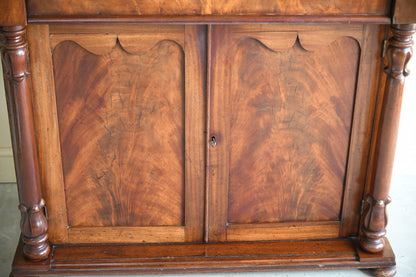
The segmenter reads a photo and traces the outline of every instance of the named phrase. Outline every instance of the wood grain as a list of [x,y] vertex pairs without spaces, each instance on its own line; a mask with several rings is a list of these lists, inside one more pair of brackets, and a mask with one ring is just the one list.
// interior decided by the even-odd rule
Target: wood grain
[[395,0],[394,3],[392,22],[394,24],[409,24],[416,23],[416,1],[399,0]]
[[[380,28],[371,28],[375,35],[367,40],[363,39],[363,26],[290,25],[286,26],[266,25],[237,25],[232,26],[217,26],[213,27],[212,73],[210,137],[216,137],[216,147],[210,147],[209,170],[210,189],[208,198],[209,212],[215,209],[215,213],[208,213],[209,241],[226,241],[228,231],[240,224],[244,224],[247,234],[240,233],[242,239],[267,229],[275,229],[274,238],[279,237],[278,228],[286,232],[284,224],[291,222],[298,224],[300,230],[312,222],[340,221],[338,236],[357,235],[359,210],[365,179],[367,153],[350,152],[350,142],[354,142],[354,147],[369,149],[370,137],[379,78],[372,78],[368,67],[377,68],[377,53],[367,50],[377,48]],[[355,97],[370,100],[358,104],[366,113],[354,113]],[[361,50],[367,51],[361,62]],[[352,125],[353,119],[362,124]],[[355,90],[359,81],[358,96]],[[320,40],[325,32],[327,37]],[[299,152],[303,158],[298,160]],[[266,35],[268,40],[261,40]],[[302,98],[302,91],[307,92]],[[330,114],[329,118],[322,114]]]
[[318,0],[310,1],[306,0],[296,1],[295,5],[283,0],[262,0],[258,1],[244,0],[233,0],[224,2],[220,0],[212,0],[210,12],[213,14],[283,14],[321,15],[325,14],[330,15],[355,14],[388,14],[391,1],[387,0],[366,1],[360,0],[347,1],[325,0]]
[[68,222],[63,179],[62,164],[60,141],[58,130],[58,119],[56,111],[56,102],[52,60],[49,42],[49,25],[28,25],[28,38],[31,55],[31,67],[33,71],[32,78],[33,94],[34,112],[39,155],[43,190],[48,212],[49,236],[49,240],[53,243],[64,243],[68,242],[67,230]]
[[359,53],[356,41],[349,39],[340,39],[316,52],[311,53],[305,52],[299,43],[286,52],[274,52],[264,48],[256,41],[249,39],[240,42],[234,50],[236,55],[229,62],[235,66],[231,70],[230,113],[230,174],[229,197],[229,222],[242,223],[323,220],[339,219],[349,141],[350,124],[351,120]]
[[26,26],[27,21],[26,8],[26,4],[24,0],[3,0],[1,1],[0,2],[0,27],[9,27],[18,25],[25,26]]
[[245,0],[241,1],[231,0],[227,1],[211,0],[162,1],[138,0],[130,0],[126,1],[114,0],[109,0],[97,2],[92,0],[74,0],[70,2],[59,0],[55,1],[53,5],[49,5],[45,2],[41,0],[28,0],[28,10],[30,16],[43,15],[78,15],[88,16],[129,15],[195,15],[224,14],[228,15],[237,14],[242,14],[246,15],[255,14],[298,15],[346,15],[344,14],[389,15],[391,4],[391,0],[376,0],[372,1],[358,0],[349,1],[323,0],[316,0],[312,1],[304,0],[296,1],[296,4],[288,3],[282,0],[263,0],[253,1]]
[[205,189],[206,185],[205,180],[206,176],[205,172],[206,164],[206,142],[205,138],[206,134],[206,93],[205,89],[206,79],[206,36],[206,26],[188,25],[185,28],[185,41],[184,45],[185,61],[185,145],[185,202],[185,241],[190,242],[203,241],[204,237],[205,205]]
[[349,155],[345,182],[346,186],[343,199],[342,216],[340,234],[342,237],[349,236],[355,236],[358,234],[361,202],[367,178],[367,167],[369,160],[370,147],[376,106],[381,74],[374,74],[374,72],[379,72],[383,64],[381,57],[383,41],[386,35],[386,27],[375,25],[364,25],[363,32],[359,74],[357,78],[357,88],[352,126]]
[[[55,243],[85,243],[93,238],[105,242],[187,242],[202,241],[204,222],[205,138],[204,55],[204,26],[91,26],[87,28],[78,25],[64,26],[33,25],[30,29],[29,38],[32,42],[33,56],[31,60],[35,67],[34,93],[35,113],[41,163],[42,180],[46,189],[45,197],[48,201],[48,213],[51,226],[51,240]],[[181,131],[177,134],[182,141],[182,146],[175,147],[175,136],[167,134],[151,141],[157,143],[157,139],[166,141],[167,147],[172,146],[177,148],[173,155],[177,155],[181,159],[178,170],[180,181],[175,185],[181,191],[180,202],[168,198],[176,196],[170,191],[174,186],[163,189],[163,184],[150,183],[145,188],[150,189],[143,194],[143,187],[136,186],[137,180],[141,183],[140,173],[131,177],[134,182],[129,186],[145,196],[152,190],[160,190],[152,195],[156,198],[162,196],[170,200],[160,200],[157,205],[149,204],[151,214],[156,209],[168,210],[164,216],[153,215],[160,221],[168,218],[170,226],[163,222],[156,226],[132,224],[121,226],[110,223],[105,227],[98,213],[102,212],[103,206],[94,207],[84,219],[77,217],[78,222],[84,220],[85,225],[72,226],[68,216],[73,211],[67,204],[70,197],[62,165],[70,162],[77,168],[81,167],[86,172],[93,172],[94,166],[108,166],[107,160],[96,161],[93,147],[93,154],[84,156],[85,152],[78,153],[72,148],[66,152],[70,155],[81,155],[84,163],[78,164],[79,160],[66,160],[67,156],[61,155],[64,151],[61,135],[58,131],[63,131],[63,126],[91,123],[98,113],[81,116],[80,110],[87,111],[101,95],[93,94],[104,86],[97,85],[97,91],[88,86],[84,88],[82,82],[75,82],[79,86],[73,86],[71,80],[66,80],[73,90],[79,89],[78,93],[71,94],[71,90],[55,90],[55,78],[60,72],[53,68],[52,53],[59,54],[59,48],[66,45],[83,57],[78,60],[79,64],[85,62],[92,67],[86,68],[82,76],[72,61],[80,57],[70,56],[71,62],[65,63],[65,58],[61,61],[63,66],[70,65],[65,76],[94,78],[93,66],[112,56],[114,60],[106,65],[115,66],[128,63],[125,59],[136,59],[129,64],[134,66],[124,71],[126,78],[142,72],[142,79],[150,80],[143,96],[154,100],[159,96],[164,101],[174,101],[176,92],[180,99],[165,109],[175,106],[174,114],[166,121],[166,115],[154,116],[150,121],[152,132],[159,119]],[[83,133],[73,140],[76,129],[70,129],[64,134],[72,147],[86,147],[92,140],[96,141],[101,138],[97,129],[87,131],[89,136]],[[115,69],[96,67],[104,73],[93,85],[103,82],[107,89],[112,86],[118,89],[129,83],[117,75]],[[164,73],[165,83],[152,84],[150,74],[163,74],[163,66],[151,72],[152,64],[158,64],[167,63],[166,68],[173,65],[175,69],[171,75]],[[82,187],[84,198],[94,194],[95,200],[84,202],[76,197],[74,201],[88,210],[100,196],[96,189],[90,190],[90,195],[84,193],[89,187]],[[132,197],[128,185],[120,188],[118,196],[127,198]],[[72,192],[76,192],[86,175],[72,175],[79,183],[74,183]],[[77,109],[60,109],[64,106],[74,104],[78,99],[81,104]],[[121,136],[109,141],[107,151],[116,151],[113,146]],[[179,125],[170,122],[175,113],[181,117]],[[111,203],[104,198],[103,205],[112,210]],[[150,158],[141,153],[133,156],[145,160]],[[173,75],[177,77],[176,91],[171,80]],[[136,215],[147,217],[146,212],[136,210]],[[140,67],[139,60],[144,60],[149,67]],[[39,44],[45,40],[51,43],[44,47]],[[168,90],[159,90],[163,95],[157,93],[157,85]],[[131,106],[130,111],[137,113],[141,111]],[[169,128],[159,127],[160,132],[169,131]],[[126,157],[125,151],[122,151],[121,159]],[[167,161],[162,166],[168,171]],[[114,55],[114,50],[119,51],[120,56]],[[136,103],[146,103],[141,98]],[[169,162],[174,167],[174,157]],[[107,188],[114,188],[111,182]],[[170,172],[168,178],[175,177]],[[109,218],[115,214],[111,210]],[[151,175],[153,171],[145,169]],[[114,128],[119,128],[117,121]],[[98,127],[103,126],[99,120]],[[167,55],[159,55],[158,51]],[[126,234],[121,238],[118,234]],[[102,194],[106,191],[105,185]]]
[[382,251],[384,247],[384,237],[386,233],[386,227],[388,219],[386,212],[386,205],[392,201],[389,195],[390,184],[392,176],[393,167],[402,98],[405,77],[409,75],[407,65],[413,54],[413,40],[412,36],[416,33],[416,24],[391,25],[391,32],[392,36],[389,40],[389,45],[387,49],[386,56],[388,60],[388,66],[384,69],[387,76],[382,99],[380,112],[376,122],[378,131],[373,138],[374,147],[372,155],[371,179],[371,193],[365,197],[367,205],[363,218],[362,233],[360,239],[360,246],[365,250],[369,252],[374,253]]
[[294,24],[317,23],[326,24],[391,24],[391,18],[386,15],[272,15],[268,14],[262,15],[257,15],[173,15],[165,16],[159,15],[147,16],[102,16],[98,17],[86,16],[61,16],[35,15],[28,18],[28,23],[41,24],[89,24],[93,23],[98,24],[137,24],[141,23],[152,24],[226,24],[232,23],[249,24],[275,24],[279,23]]
[[255,227],[251,224],[230,224],[227,229],[227,241],[268,241],[299,240],[322,239],[339,238],[339,233],[340,225],[339,221],[318,221],[316,222],[310,222],[306,223],[302,222],[298,223],[294,222],[289,223],[267,224],[255,224]]
[[20,230],[21,228],[21,239],[23,243],[23,253],[27,259],[36,261],[48,259],[50,248],[48,241],[48,223],[44,212],[45,202],[42,195],[41,178],[41,174],[39,168],[39,158],[35,130],[35,123],[33,109],[29,52],[26,33],[26,26],[14,26],[0,29],[0,42],[1,58],[7,105],[11,138],[13,148],[14,164],[19,195],[19,209],[21,213]]
[[68,233],[68,241],[73,242],[87,244],[96,243],[98,244],[104,241],[107,243],[160,243],[185,242],[185,227],[179,226],[152,226],[150,227],[124,226],[122,227],[85,227],[69,228]]
[[[228,167],[229,155],[227,143],[227,133],[223,131],[226,127],[228,120],[227,113],[224,107],[227,107],[227,98],[229,87],[223,85],[224,80],[228,79],[229,75],[222,63],[228,58],[224,50],[225,39],[230,37],[230,29],[225,26],[213,26],[208,29],[208,42],[210,46],[209,57],[209,66],[210,72],[208,73],[210,84],[208,94],[210,98],[208,101],[209,105],[207,113],[210,116],[209,121],[209,133],[207,139],[207,144],[212,138],[216,138],[216,144],[214,148],[210,143],[208,149],[208,159],[207,180],[209,181],[207,191],[207,235],[206,239],[210,242],[226,241],[226,234],[228,195],[229,173]],[[217,107],[223,107],[222,109]]]
[[[112,51],[118,42],[128,54],[142,54],[147,52],[152,49],[155,45],[164,40],[167,41],[171,41],[175,42],[183,48],[184,44],[184,33],[173,32],[171,33],[144,33],[139,36],[136,34],[130,34],[126,33],[120,34],[115,33],[101,34],[75,34],[71,35],[65,34],[59,34],[51,35],[51,46],[53,50],[58,44],[64,40],[70,40],[74,41],[82,47],[95,55],[105,55]],[[90,43],[94,40],[94,44]]]
[[58,113],[69,222],[69,226],[101,226],[184,225],[184,61],[182,48],[175,43],[168,41],[161,41],[155,45],[149,45],[150,50],[135,56],[126,53],[119,41],[110,53],[101,56],[93,55],[72,41],[64,41],[54,48],[53,57]]
[[341,240],[324,240],[245,243],[193,244],[159,245],[105,245],[101,246],[93,245],[59,245],[54,248],[53,257],[48,264],[40,264],[36,267],[22,258],[20,250],[18,249],[13,267],[13,276],[54,275],[125,274],[142,274],[216,272],[269,271],[287,270],[359,268],[379,268],[395,266],[394,257],[389,245],[384,253],[376,254],[374,259],[367,254],[356,249],[356,241],[347,239]]
[[[375,274],[394,275],[395,259],[388,241],[384,239],[386,221],[385,206],[390,200],[388,194],[403,80],[408,73],[403,66],[410,58],[410,33],[414,33],[415,25],[394,25],[386,77],[380,76],[382,44],[386,29],[372,24],[413,24],[415,4],[405,0],[255,0],[187,0],[177,1],[155,0],[55,0],[53,5],[43,0],[2,0],[0,4],[0,43],[4,43],[2,50],[19,189],[23,236],[17,250],[11,276],[202,272],[353,268],[373,268]],[[359,228],[361,197],[367,193],[369,201],[362,228]],[[29,59],[24,32],[28,20],[30,24],[28,38],[31,55]],[[46,199],[50,256],[43,211],[46,203],[41,197]],[[341,239],[360,236],[362,249],[376,253],[366,253],[359,249],[357,239]],[[287,240],[278,242],[242,242],[240,241]],[[46,259],[36,263],[26,258]]]

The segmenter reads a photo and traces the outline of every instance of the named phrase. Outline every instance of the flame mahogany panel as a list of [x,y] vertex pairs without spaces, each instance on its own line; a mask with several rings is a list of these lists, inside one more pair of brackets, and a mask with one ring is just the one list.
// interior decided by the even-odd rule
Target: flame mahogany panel
[[310,52],[300,46],[299,39],[289,50],[276,52],[268,48],[257,39],[245,38],[236,43],[231,59],[230,100],[230,168],[229,191],[229,223],[248,223],[323,220],[339,220],[341,206],[351,124],[359,55],[359,46],[353,38],[341,38],[318,50]]
[[[357,184],[345,184],[354,105],[360,56],[362,27],[356,26],[330,29],[325,26],[310,27],[302,26],[262,26],[238,25],[232,26],[215,26],[212,32],[213,42],[212,55],[213,59],[212,73],[211,114],[212,114],[210,135],[216,138],[216,146],[210,148],[210,180],[212,187],[210,194],[210,206],[217,212],[209,214],[210,238],[215,241],[238,240],[276,230],[275,239],[280,237],[278,230],[291,222],[301,228],[311,221],[315,224],[313,228],[320,231],[328,222],[336,226],[342,220],[341,212],[345,191],[355,191]],[[340,236],[335,228],[328,237]],[[243,236],[238,235],[242,229],[247,230],[247,234]]]
[[[69,226],[149,226],[184,225],[184,173],[184,53],[181,45],[172,40],[153,41],[139,52],[131,53],[126,51],[121,40],[110,37],[114,46],[106,53],[94,54],[73,41],[62,41],[54,48],[53,59],[59,127]],[[141,45],[146,44],[147,40],[142,40]]]

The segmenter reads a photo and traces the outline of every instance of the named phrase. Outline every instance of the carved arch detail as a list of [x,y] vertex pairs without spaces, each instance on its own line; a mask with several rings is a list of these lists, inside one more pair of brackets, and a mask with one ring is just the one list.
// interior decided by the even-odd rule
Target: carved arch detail
[[92,34],[86,35],[82,34],[64,35],[51,35],[51,47],[53,51],[60,43],[67,41],[72,41],[89,52],[96,55],[104,55],[110,53],[117,45],[126,52],[133,55],[140,55],[146,53],[158,44],[166,41],[174,43],[180,47],[182,52],[184,52],[184,40],[183,35],[181,36],[175,33],[169,34],[162,34]]
[[286,50],[295,46],[297,43],[303,50],[311,52],[320,50],[321,48],[329,45],[333,42],[344,37],[349,38],[355,40],[361,49],[361,44],[359,39],[352,34],[345,34],[336,32],[320,31],[314,32],[266,32],[252,33],[248,34],[240,39],[239,41],[247,39],[253,39],[259,42],[265,47],[271,51],[276,52],[286,51]]

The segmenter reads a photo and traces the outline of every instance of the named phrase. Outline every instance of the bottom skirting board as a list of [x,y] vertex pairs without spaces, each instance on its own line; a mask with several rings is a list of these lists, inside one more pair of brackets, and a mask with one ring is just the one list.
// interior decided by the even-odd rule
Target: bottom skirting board
[[395,257],[387,238],[385,248],[381,253],[371,254],[361,251],[358,246],[356,239],[349,239],[318,240],[298,241],[218,243],[198,244],[158,244],[136,245],[53,245],[51,253],[47,260],[39,262],[30,262],[23,257],[22,244],[18,245],[10,276],[84,275],[166,273],[226,272],[298,270],[361,268],[374,268],[376,277],[382,270],[384,275],[387,270],[395,269]]

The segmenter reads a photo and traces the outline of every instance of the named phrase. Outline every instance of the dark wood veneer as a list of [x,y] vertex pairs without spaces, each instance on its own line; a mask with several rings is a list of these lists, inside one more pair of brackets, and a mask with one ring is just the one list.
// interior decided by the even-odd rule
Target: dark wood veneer
[[25,26],[27,22],[27,19],[26,4],[24,0],[5,0],[0,2],[0,9],[1,13],[0,22],[0,26],[5,27],[21,26]]
[[[5,0],[0,3],[0,32],[2,60],[20,203],[22,233],[10,276],[200,272],[356,268],[372,269],[375,276],[393,276],[396,270],[394,254],[385,235],[387,222],[386,205],[390,202],[389,191],[403,86],[415,31],[415,5],[401,0],[303,1],[288,4],[278,0],[245,1],[189,0],[176,2],[137,0],[70,1],[54,0],[53,4],[40,0],[17,1]],[[390,41],[385,24],[391,24]]]
[[[128,37],[111,38],[114,45],[110,52],[97,55],[71,41],[63,41],[53,49],[53,60],[63,167],[69,226],[143,226],[184,225],[184,213],[185,189],[184,182],[185,128],[184,55],[182,47],[172,40],[155,41],[151,38],[146,46],[140,45],[139,52],[131,53],[134,49],[124,45],[124,40],[131,43]],[[131,38],[141,40],[141,44],[147,43],[146,37]],[[71,72],[78,72],[70,78]],[[76,141],[75,137],[84,137]],[[76,64],[70,61],[81,61]],[[90,203],[102,203],[98,205]]]
[[213,0],[190,0],[176,1],[130,0],[126,1],[114,0],[103,1],[97,2],[93,0],[74,0],[69,3],[64,0],[55,0],[53,6],[41,0],[28,0],[28,16],[45,15],[52,15],[59,16],[72,15],[95,16],[98,14],[102,16],[114,15],[118,16],[123,15],[210,15],[234,15],[238,14],[247,15],[253,14],[260,15],[271,14],[298,15],[340,15],[349,14],[388,15],[390,12],[391,0],[377,0],[369,1],[359,0],[347,1],[325,0],[313,0],[315,1],[303,0],[297,1],[295,5],[289,5],[283,0],[260,0],[256,1],[246,0],[231,0],[227,1]]
[[[238,41],[231,51],[235,53],[228,66],[232,85],[230,90],[229,111],[230,128],[229,132],[230,152],[229,209],[228,219],[230,223],[275,222],[300,221],[335,220],[339,219],[342,199],[356,80],[358,64],[359,47],[356,41],[350,38],[342,38],[332,42],[327,46],[325,41],[318,49],[311,51],[302,44],[303,36],[294,34],[288,48],[280,50],[280,45],[275,47],[265,39],[253,37],[249,36]],[[326,64],[335,57],[339,61],[335,64]],[[282,40],[277,32],[275,41]],[[267,38],[272,38],[273,33],[269,33]]]
[[280,23],[300,23],[347,24],[391,24],[391,18],[387,16],[377,15],[342,15],[338,16],[328,15],[269,15],[252,15],[247,15],[171,15],[165,16],[155,15],[133,16],[102,16],[98,17],[86,16],[41,16],[35,15],[28,18],[28,23],[39,24],[62,24],[99,23],[129,24],[133,23],[154,24],[185,24],[189,23],[196,24],[251,24],[255,23],[259,24]]
[[[395,265],[393,253],[388,243],[384,251],[369,258],[367,253],[358,250],[356,240],[344,239],[342,240],[326,240],[287,242],[248,242],[225,244],[178,244],[173,248],[168,245],[118,245],[96,246],[92,245],[76,246],[69,246],[63,245],[54,247],[49,267],[45,264],[37,264],[39,272],[33,271],[30,273],[42,276],[54,275],[115,274],[149,274],[172,273],[219,272],[262,271],[292,270],[299,269],[307,270],[326,269],[361,268],[384,269]],[[26,269],[34,262],[29,262],[16,256],[13,265],[15,269],[12,276],[29,276],[30,274]]]

